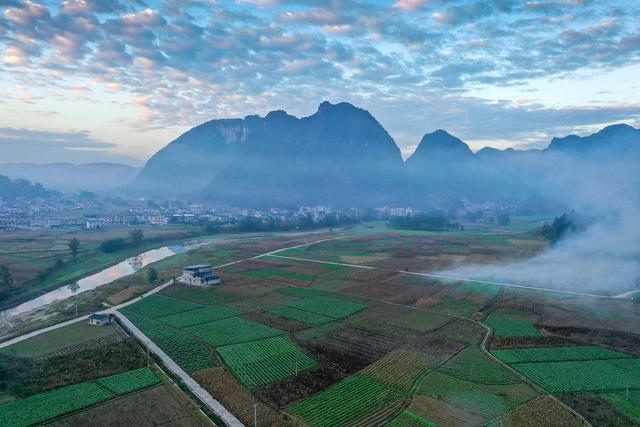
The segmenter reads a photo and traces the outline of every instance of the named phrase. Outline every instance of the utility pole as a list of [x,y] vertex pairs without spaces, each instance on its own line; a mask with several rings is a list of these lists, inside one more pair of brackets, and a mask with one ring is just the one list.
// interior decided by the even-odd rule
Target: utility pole
[[150,361],[149,348],[147,345],[147,367],[150,367]]
[[254,412],[254,427],[257,427],[257,409],[258,403],[254,403],[256,404],[253,404]]
[[78,304],[76,300],[75,307],[75,317],[78,317]]

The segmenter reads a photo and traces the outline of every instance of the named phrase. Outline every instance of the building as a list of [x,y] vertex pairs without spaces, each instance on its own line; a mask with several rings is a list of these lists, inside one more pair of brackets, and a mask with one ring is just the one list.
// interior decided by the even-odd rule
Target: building
[[221,280],[219,277],[215,276],[213,266],[209,265],[195,265],[186,267],[183,270],[183,275],[179,279],[180,282],[184,284],[203,287],[220,284]]
[[112,321],[112,320],[110,316],[105,314],[91,314],[89,318],[89,323],[93,325],[100,326],[109,325]]

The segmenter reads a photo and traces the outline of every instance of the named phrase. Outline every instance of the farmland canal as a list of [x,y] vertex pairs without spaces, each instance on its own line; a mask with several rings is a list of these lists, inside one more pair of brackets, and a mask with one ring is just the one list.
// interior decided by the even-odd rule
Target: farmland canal
[[182,245],[177,245],[167,246],[147,251],[104,269],[96,273],[61,287],[25,302],[15,307],[0,312],[0,319],[6,319],[21,314],[26,313],[43,306],[65,299],[82,292],[93,289],[134,273],[145,267],[147,265],[177,254],[183,253],[189,250],[194,249],[206,243],[202,242],[189,242]]

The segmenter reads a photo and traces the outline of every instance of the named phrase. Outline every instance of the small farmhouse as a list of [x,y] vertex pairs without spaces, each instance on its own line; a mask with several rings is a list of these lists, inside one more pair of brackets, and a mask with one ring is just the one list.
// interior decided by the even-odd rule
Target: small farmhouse
[[221,283],[221,279],[219,277],[215,276],[213,266],[209,265],[195,265],[186,267],[183,270],[183,275],[178,279],[181,283],[189,285],[204,287]]
[[89,318],[89,320],[90,324],[98,326],[102,326],[110,324],[112,320],[110,316],[105,314],[92,314]]

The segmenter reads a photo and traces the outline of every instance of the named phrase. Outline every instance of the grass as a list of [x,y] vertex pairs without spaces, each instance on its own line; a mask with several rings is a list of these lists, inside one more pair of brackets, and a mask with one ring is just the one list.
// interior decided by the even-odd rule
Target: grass
[[276,277],[281,277],[308,282],[312,282],[317,277],[308,275],[301,273],[296,273],[284,270],[278,269],[260,269],[262,270],[243,271],[242,273],[253,277],[266,279]]
[[136,370],[126,372],[97,380],[95,383],[111,392],[115,395],[121,395],[146,388],[161,382],[150,368],[147,367]]
[[302,352],[289,341],[281,336],[267,339],[221,347],[216,349],[225,363],[234,374],[247,388],[252,389],[280,381],[306,371],[320,367],[315,361]]
[[478,346],[472,345],[457,355],[444,366],[439,371],[453,377],[476,383],[487,384],[508,384],[519,383],[520,381],[516,376],[502,366],[488,358],[485,354],[481,352]]
[[200,308],[203,306],[192,303],[179,300],[158,295],[152,295],[144,299],[127,307],[127,310],[135,312],[146,317],[153,318],[161,317],[196,309]]
[[222,306],[208,306],[160,318],[156,319],[176,328],[181,328],[214,321],[239,315],[242,313]]
[[492,315],[483,323],[494,329],[493,335],[498,336],[523,336],[540,337],[544,335],[533,326],[533,321],[510,319],[498,316]]
[[492,351],[493,355],[502,361],[509,364],[539,362],[568,361],[595,360],[632,358],[632,356],[610,350],[602,347],[594,346],[578,346],[576,347],[535,348],[524,349],[502,350],[496,350]]
[[394,403],[401,398],[399,394],[369,378],[362,376],[357,376],[345,380],[327,389],[320,393],[297,404],[288,409],[288,412],[301,418],[305,423],[319,427],[343,425],[355,420],[361,416],[390,404]]
[[213,347],[217,347],[251,341],[282,335],[284,332],[264,325],[241,318],[235,317],[202,324],[184,329],[188,332],[200,338]]
[[133,312],[122,310],[126,317],[183,369],[189,373],[219,365],[218,361],[214,355],[210,352],[206,345],[189,335],[181,331],[159,322],[142,317]]
[[514,364],[512,367],[535,382],[550,393],[600,392],[622,390],[640,388],[640,359],[618,359],[602,360],[525,363]]
[[363,305],[335,299],[324,296],[314,297],[316,298],[305,299],[287,304],[288,307],[306,311],[337,319],[344,318],[363,310],[368,307]]
[[232,302],[240,299],[240,297],[222,292],[212,289],[186,288],[188,289],[177,289],[163,292],[161,295],[203,305],[214,305]]
[[455,291],[461,292],[490,295],[494,296],[498,295],[502,287],[503,286],[493,284],[485,283],[478,282],[468,281],[457,287]]
[[335,319],[311,312],[298,309],[285,305],[265,310],[266,312],[278,315],[279,316],[295,320],[315,326],[326,324],[334,321]]
[[114,328],[110,326],[100,327],[91,325],[87,322],[82,322],[71,325],[49,332],[37,336],[2,349],[1,348],[0,353],[10,355],[21,358],[32,358],[86,342],[90,340],[110,335],[114,333]]
[[451,318],[440,314],[422,310],[416,310],[411,313],[401,316],[389,321],[390,324],[408,329],[419,332],[425,332],[439,327],[445,324],[451,320]]
[[451,315],[467,318],[471,318],[478,309],[479,305],[475,304],[470,301],[463,300],[457,301],[449,301],[442,304],[433,308],[432,311],[438,312]]

